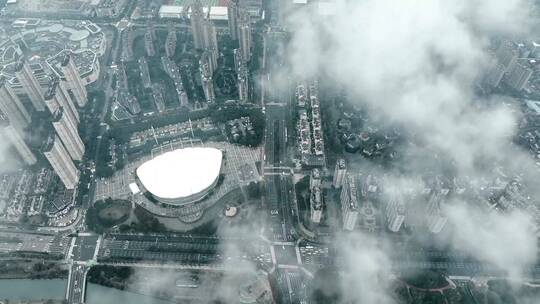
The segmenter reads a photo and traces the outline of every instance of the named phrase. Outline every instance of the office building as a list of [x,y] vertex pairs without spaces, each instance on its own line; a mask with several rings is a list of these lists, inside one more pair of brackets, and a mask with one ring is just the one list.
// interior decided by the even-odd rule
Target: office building
[[237,0],[230,0],[228,4],[227,10],[228,16],[228,23],[230,34],[232,40],[237,40],[238,38],[237,34],[238,18],[238,5]]
[[55,172],[63,183],[66,189],[74,189],[78,183],[79,175],[79,171],[70,157],[69,154],[58,136],[53,133],[48,139],[42,149],[44,155],[51,165]]
[[518,60],[512,65],[507,74],[505,81],[509,86],[518,91],[523,90],[528,82],[533,73],[533,69],[530,66],[528,60]]
[[175,31],[172,27],[168,32],[165,44],[165,48],[166,54],[168,57],[173,57],[175,53],[177,45],[177,36]]
[[20,133],[14,126],[10,124],[9,118],[0,118],[0,126],[2,130],[2,134],[8,139],[18,153],[25,164],[30,165],[36,164],[37,160],[34,154],[29,147],[25,142],[23,138],[23,133]]
[[0,77],[0,110],[9,118],[10,124],[15,128],[22,134],[27,127],[31,121],[31,117],[22,103],[11,87],[10,87],[5,78]]
[[342,187],[346,174],[347,170],[346,168],[346,164],[344,159],[339,159],[336,164],[336,165],[333,178],[333,187],[337,189]]
[[191,8],[192,9],[190,19],[191,29],[193,37],[194,47],[197,49],[204,49],[204,18],[204,14],[202,6],[200,0],[195,0]]
[[358,216],[358,208],[359,204],[356,180],[352,175],[346,175],[343,182],[343,186],[340,197],[342,214],[343,222],[343,229],[351,231],[355,228]]
[[17,78],[25,93],[28,97],[34,107],[36,111],[40,111],[40,112],[45,110],[45,106],[43,92],[39,82],[35,76],[27,61],[21,60],[23,61],[18,62],[15,68],[15,74]]
[[78,161],[82,160],[85,150],[84,144],[78,133],[77,128],[73,128],[69,121],[65,112],[64,108],[60,108],[53,114],[53,120],[52,124],[56,132],[72,159]]
[[61,64],[63,73],[65,78],[65,86],[70,94],[72,95],[76,103],[79,107],[83,107],[86,105],[88,97],[86,88],[83,80],[80,76],[79,72],[70,53],[69,55],[65,56]]
[[311,189],[310,203],[310,207],[311,221],[314,223],[320,223],[322,215],[323,209],[323,200],[321,188],[318,186]]
[[321,174],[319,169],[316,168],[312,170],[310,176],[310,189],[312,189],[315,187],[320,187],[321,185]]

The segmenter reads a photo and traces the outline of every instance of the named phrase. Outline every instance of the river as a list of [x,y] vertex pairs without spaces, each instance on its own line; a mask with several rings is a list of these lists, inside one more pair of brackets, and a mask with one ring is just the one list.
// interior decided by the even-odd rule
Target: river
[[[67,280],[63,279],[43,280],[17,279],[0,279],[0,299],[17,300],[26,300],[55,299],[60,300],[65,298],[65,293],[67,284]],[[117,304],[121,303],[140,304],[172,304],[170,302],[159,300],[151,297],[129,292],[106,287],[95,284],[87,284],[86,301],[87,304]]]
[[86,304],[117,304],[121,303],[140,304],[171,304],[171,302],[160,300],[147,296],[134,293],[106,287],[100,285],[94,284],[87,284]]
[[62,279],[44,280],[16,279],[0,279],[0,299],[19,300],[59,299],[60,300],[65,298],[65,295],[67,280]]

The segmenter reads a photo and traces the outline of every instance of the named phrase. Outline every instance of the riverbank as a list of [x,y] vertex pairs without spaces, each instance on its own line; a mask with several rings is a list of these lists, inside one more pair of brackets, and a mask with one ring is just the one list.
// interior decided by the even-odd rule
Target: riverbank
[[31,279],[35,280],[38,279],[66,279],[68,276],[68,269],[66,265],[63,265],[56,262],[49,262],[41,260],[23,259],[0,260],[0,279]]

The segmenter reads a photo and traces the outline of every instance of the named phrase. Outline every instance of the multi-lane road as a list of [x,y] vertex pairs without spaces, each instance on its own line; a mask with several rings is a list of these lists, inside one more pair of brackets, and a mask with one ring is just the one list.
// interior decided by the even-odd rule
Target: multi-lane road
[[66,299],[68,303],[73,304],[77,304],[84,303],[85,297],[86,275],[88,270],[87,266],[80,264],[72,264],[69,274],[68,285],[66,293]]
[[[273,274],[277,283],[275,287],[277,300],[280,303],[300,303],[299,284],[294,284],[303,278],[303,273],[301,269],[300,253],[294,242],[298,237],[296,230],[297,211],[294,198],[292,174],[292,159],[289,154],[289,146],[294,144],[288,142],[289,122],[291,121],[292,93],[289,81],[286,77],[278,82],[275,74],[270,73],[262,77],[265,90],[262,95],[266,117],[265,144],[264,151],[265,155],[264,172],[266,191],[264,204],[268,212],[267,236],[272,242],[273,259],[275,270]],[[268,71],[279,70],[285,63],[285,58],[275,48],[266,52],[269,64]],[[285,36],[271,32],[267,36],[267,46],[276,44]]]
[[[386,254],[389,261],[387,265],[381,265],[381,267],[397,273],[410,271],[429,270],[441,271],[450,276],[464,276],[468,277],[479,276],[491,276],[498,277],[507,275],[500,268],[485,262],[480,261],[463,252],[448,250],[442,250],[415,248],[395,248],[392,250],[387,250]],[[339,253],[339,249],[332,245],[316,244],[305,241],[299,242],[299,248],[302,265],[311,269],[316,269],[329,266],[346,267],[349,262],[345,261]],[[540,261],[525,270],[525,276],[534,279],[540,279]]]
[[[267,194],[265,200],[266,207],[269,214],[270,238],[276,241],[293,241],[295,238],[295,232],[293,224],[294,213],[291,207],[291,195],[292,183],[291,176],[287,174],[276,174],[275,167],[286,168],[287,162],[286,114],[287,109],[286,105],[274,103],[266,105],[266,117],[267,121],[265,149],[265,170],[266,190]],[[290,169],[283,169],[284,172],[289,173]]]

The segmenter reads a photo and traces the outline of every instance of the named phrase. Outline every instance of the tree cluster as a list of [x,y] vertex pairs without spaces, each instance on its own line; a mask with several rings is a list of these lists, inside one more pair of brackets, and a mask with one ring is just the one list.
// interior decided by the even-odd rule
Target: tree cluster
[[164,232],[168,229],[153,215],[140,206],[136,206],[134,210],[134,214],[137,218],[137,222],[133,222],[129,225],[124,224],[119,227],[119,230],[123,232],[132,231],[132,232],[151,233]]
[[108,197],[108,199],[96,202],[87,210],[85,218],[85,222],[88,229],[97,233],[104,233],[107,229],[126,221],[129,216],[129,212],[117,220],[107,219],[100,216],[100,212],[105,209],[110,207],[116,204],[129,204],[129,202],[120,200],[114,200]]

